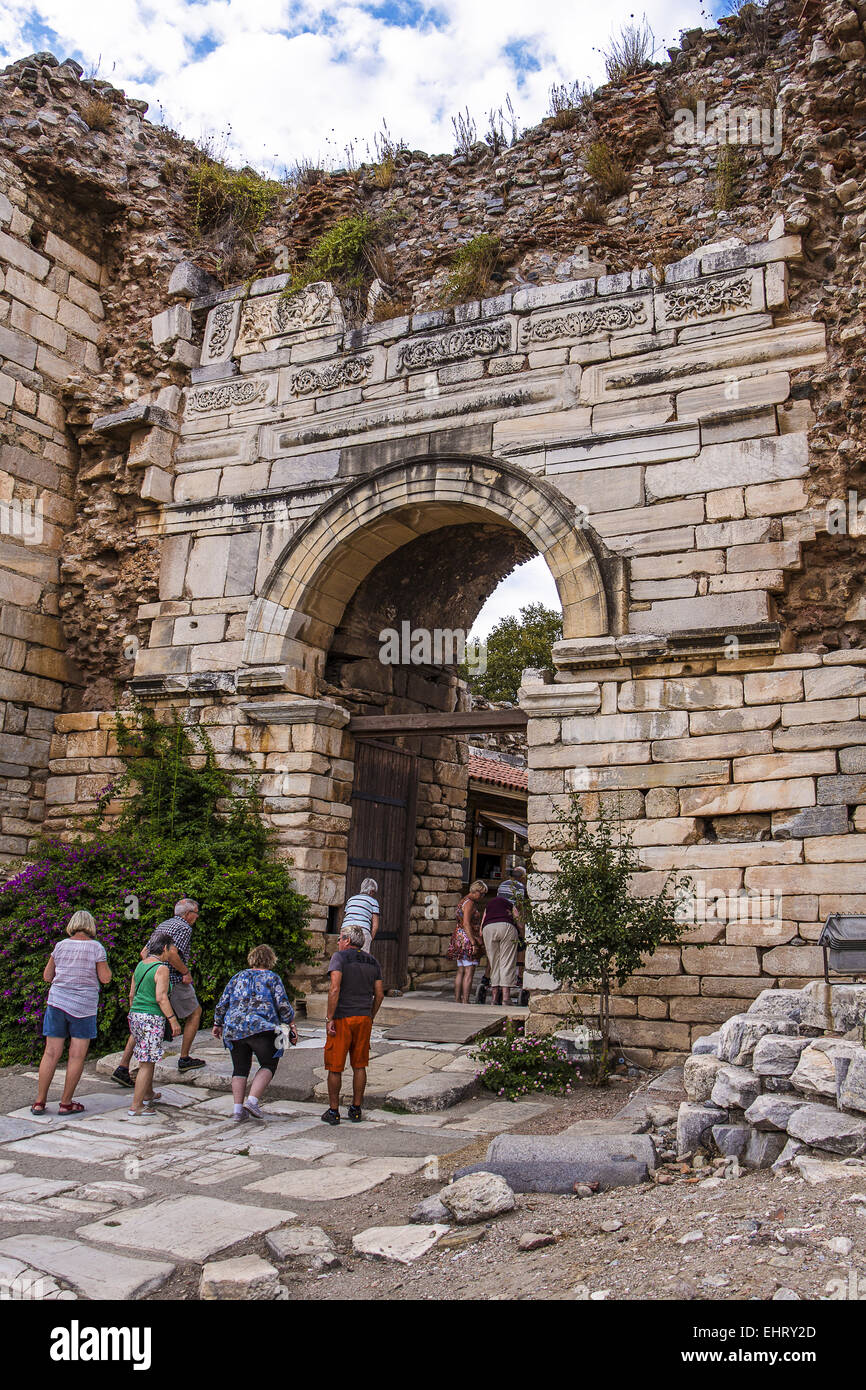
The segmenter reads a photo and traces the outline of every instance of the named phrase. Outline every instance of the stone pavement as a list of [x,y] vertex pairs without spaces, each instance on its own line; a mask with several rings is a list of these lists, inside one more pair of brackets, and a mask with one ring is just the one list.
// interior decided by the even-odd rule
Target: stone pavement
[[[155,1119],[126,1118],[131,1093],[104,1079],[113,1058],[89,1066],[78,1093],[87,1110],[79,1116],[60,1116],[56,1106],[63,1077],[56,1079],[44,1118],[30,1115],[35,1073],[12,1078],[22,1103],[0,1117],[0,1288],[38,1289],[44,1298],[137,1298],[158,1289],[180,1265],[201,1264],[240,1244],[266,1235],[278,1245],[281,1230],[327,1219],[330,1205],[382,1186],[386,1212],[388,1180],[414,1172],[438,1183],[440,1158],[480,1138],[512,1128],[554,1103],[547,1099],[511,1104],[475,1092],[469,1050],[456,1044],[388,1046],[379,1032],[371,1065],[371,1105],[362,1124],[322,1125],[322,1102],[312,1097],[321,1076],[322,1029],[301,1022],[302,1044],[282,1064],[284,1089],[305,1090],[310,1099],[266,1098],[267,1119],[235,1124],[227,1084],[227,1055],[202,1033],[197,1049],[209,1064],[202,1072],[179,1078],[173,1059],[162,1065],[166,1079]],[[455,1076],[474,1092],[454,1106],[410,1115],[379,1108],[378,1101],[421,1077]],[[201,1085],[204,1075],[217,1081],[213,1087]]]

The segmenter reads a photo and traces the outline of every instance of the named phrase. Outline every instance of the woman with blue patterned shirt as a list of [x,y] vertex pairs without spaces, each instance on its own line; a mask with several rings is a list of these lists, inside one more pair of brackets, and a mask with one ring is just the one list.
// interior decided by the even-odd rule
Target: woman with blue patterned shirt
[[[232,1089],[235,1121],[241,1122],[251,1116],[264,1119],[259,1103],[275,1072],[282,1050],[277,1044],[276,1031],[281,1023],[292,1025],[294,1012],[282,980],[274,971],[277,956],[268,945],[252,948],[248,956],[248,969],[238,972],[228,983],[215,1009],[213,1033],[230,1051],[233,1064]],[[254,1054],[259,1065],[248,1099],[243,1101]],[[297,1041],[297,1031],[291,1025],[288,1035],[293,1046]]]

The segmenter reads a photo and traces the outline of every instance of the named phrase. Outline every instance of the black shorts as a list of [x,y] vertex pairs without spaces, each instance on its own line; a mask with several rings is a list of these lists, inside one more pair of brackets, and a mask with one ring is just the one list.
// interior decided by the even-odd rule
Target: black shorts
[[276,1054],[276,1035],[274,1031],[266,1031],[237,1040],[229,1045],[233,1066],[233,1076],[248,1077],[254,1055],[260,1067],[275,1072],[279,1060]]

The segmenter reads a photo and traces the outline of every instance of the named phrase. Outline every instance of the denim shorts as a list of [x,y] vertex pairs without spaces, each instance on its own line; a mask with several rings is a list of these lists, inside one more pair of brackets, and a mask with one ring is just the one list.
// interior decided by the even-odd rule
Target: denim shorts
[[46,1037],[84,1039],[93,1040],[97,1035],[97,1015],[78,1017],[71,1016],[62,1009],[48,1005],[45,1010],[42,1033]]

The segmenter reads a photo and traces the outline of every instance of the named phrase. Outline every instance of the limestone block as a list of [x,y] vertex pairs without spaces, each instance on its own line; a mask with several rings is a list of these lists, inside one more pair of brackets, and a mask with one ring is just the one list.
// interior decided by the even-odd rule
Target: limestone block
[[[847,839],[848,822],[847,807],[840,805],[807,808],[796,812],[782,811],[772,814],[772,831],[774,839],[800,839],[829,837],[835,840]],[[813,859],[808,846],[804,846],[804,857],[808,860]],[[849,857],[840,851],[835,857],[841,859]]]
[[646,471],[646,487],[654,498],[684,496],[703,491],[717,491],[722,488],[802,478],[808,473],[807,436],[803,433],[778,436],[713,445],[701,449],[696,459],[648,467]]
[[503,1212],[513,1210],[515,1206],[514,1193],[504,1178],[494,1173],[481,1171],[459,1178],[439,1191],[438,1196],[456,1222],[461,1225],[487,1220]]
[[711,1104],[702,1104],[682,1102],[678,1111],[676,1140],[678,1156],[685,1158],[691,1156],[701,1147],[708,1143],[714,1126],[724,1124],[728,1119],[727,1111]]
[[780,778],[801,778],[835,772],[835,754],[830,750],[825,752],[801,753],[780,753],[748,757],[736,758],[732,765],[734,782],[755,782]]
[[701,420],[723,412],[742,411],[751,413],[764,407],[779,405],[790,396],[790,375],[783,371],[762,376],[743,377],[738,383],[737,396],[732,398],[729,384],[725,381],[676,392],[676,411],[678,421]]
[[845,1114],[832,1107],[818,1104],[809,1104],[794,1110],[788,1122],[787,1131],[790,1136],[814,1147],[845,1156],[858,1156],[866,1152],[866,1120]]
[[[768,595],[762,591],[738,591],[730,594],[709,595],[703,598],[654,602],[647,611],[633,610],[630,616],[630,631],[637,632],[677,631],[705,627],[713,628],[724,627],[734,630],[739,626],[768,622],[770,613]],[[651,568],[661,569],[665,559],[679,559],[678,557],[655,557],[648,563]],[[701,571],[702,565],[698,562],[705,557],[696,555],[689,563],[692,570]],[[632,573],[640,562],[636,560],[632,567]],[[717,552],[707,552],[711,556]]]
[[748,785],[740,784],[719,788],[685,787],[680,794],[680,808],[683,815],[719,816],[815,805],[815,784],[811,778],[796,778],[789,781],[771,780]]
[[819,777],[817,783],[817,800],[819,805],[847,804],[866,804],[866,773],[833,776]]
[[684,1062],[683,1083],[686,1094],[691,1102],[697,1104],[708,1102],[719,1070],[723,1064],[719,1058],[711,1053],[692,1053]]
[[717,1072],[710,1098],[712,1104],[722,1109],[736,1108],[746,1110],[757,1098],[761,1091],[761,1078],[748,1068],[723,1064]]
[[744,696],[746,705],[790,702],[803,700],[803,674],[798,670],[787,671],[751,673],[744,676],[743,683]]
[[866,1050],[861,1048],[851,1059],[843,1080],[838,1090],[838,1104],[848,1110],[853,1110],[861,1113],[866,1111]]
[[842,1033],[847,1033],[853,1029],[860,1029],[866,1021],[866,986],[860,985],[826,984],[823,979],[809,983],[802,992],[802,1022],[804,1026]]
[[774,746],[781,751],[805,749],[821,749],[866,744],[866,721],[843,720],[837,723],[827,723],[811,725],[804,724],[775,729],[773,737]]
[[622,1046],[644,1046],[682,1052],[688,1052],[690,1045],[690,1033],[688,1024],[661,1020],[647,1020],[631,1018],[624,1018],[616,1020],[615,1031],[617,1039]]
[[279,1282],[278,1270],[257,1255],[246,1255],[204,1264],[200,1280],[199,1297],[204,1300],[270,1300],[288,1297],[288,1293]]
[[801,1053],[810,1045],[810,1040],[793,1035],[783,1035],[774,1027],[779,1020],[772,1020],[773,1028],[758,1040],[755,1046],[751,1065],[753,1070],[760,1076],[791,1076],[799,1061]]
[[857,718],[859,707],[857,698],[848,698],[822,701],[804,701],[794,704],[781,704],[781,721],[783,726],[830,721],[845,721]]
[[846,749],[841,749],[839,755],[839,770],[843,773],[861,773],[866,772],[866,748],[862,746]]
[[683,969],[690,974],[732,976],[756,976],[761,972],[757,952],[754,948],[712,945],[701,948],[685,946],[682,952]]
[[852,1062],[858,1054],[858,1048],[862,1051],[861,1045],[838,1038],[819,1038],[814,1040],[802,1052],[791,1078],[791,1088],[807,1095],[825,1096],[835,1100],[837,1095],[836,1060]]
[[797,1024],[793,1021],[767,1017],[757,1013],[737,1014],[727,1020],[719,1031],[717,1054],[722,1060],[740,1067],[751,1067],[753,1054],[758,1043],[767,1034],[797,1036]]
[[835,665],[805,672],[805,698],[811,701],[834,700],[840,697],[866,696],[866,667]]
[[[651,745],[653,761],[667,761],[699,759],[716,759],[739,755],[767,753],[767,758],[739,756],[738,762],[756,763],[771,761],[772,737],[770,731],[754,731],[655,741]],[[827,772],[826,757],[821,766],[808,770]],[[786,769],[781,770],[774,775],[782,775]],[[802,755],[811,758],[815,758],[819,755]],[[793,755],[778,755],[783,758]]]
[[152,339],[156,347],[174,343],[178,338],[189,340],[193,337],[192,318],[187,308],[181,304],[174,304],[151,319]]
[[736,709],[696,711],[690,714],[690,732],[692,736],[699,736],[719,734],[731,732],[769,729],[779,722],[781,706],[777,705],[757,706]]

